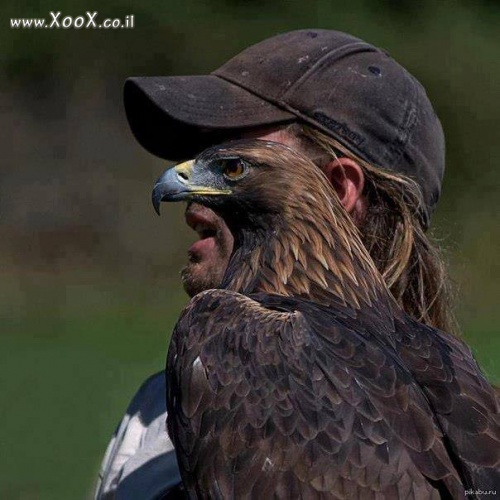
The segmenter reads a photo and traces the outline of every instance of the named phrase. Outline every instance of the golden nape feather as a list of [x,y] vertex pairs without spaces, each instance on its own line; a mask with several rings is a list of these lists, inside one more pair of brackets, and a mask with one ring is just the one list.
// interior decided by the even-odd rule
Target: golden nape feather
[[[274,214],[266,231],[271,237],[264,245],[252,244],[252,251],[241,259],[234,258],[235,267],[230,266],[226,276],[224,288],[239,291],[251,292],[260,291],[288,296],[310,297],[311,288],[325,291],[322,297],[316,296],[315,300],[327,304],[331,299],[358,307],[363,303],[371,304],[373,298],[386,299],[387,295],[383,281],[361,240],[356,227],[341,205],[336,193],[321,170],[307,158],[282,145],[262,146],[263,141],[254,141],[250,144],[245,141],[245,158],[259,166],[253,178],[253,189],[259,193],[258,198],[269,202],[270,213]],[[237,147],[226,147],[225,154],[237,156],[240,152]],[[255,287],[256,274],[262,279]],[[266,169],[263,165],[273,165],[272,170]],[[249,247],[248,243],[241,253],[245,253]],[[249,260],[253,265],[244,265]]]
[[175,446],[183,482],[190,498],[397,498],[465,498],[465,489],[500,490],[500,416],[497,398],[466,346],[460,340],[414,321],[398,308],[360,240],[357,231],[321,170],[300,154],[283,145],[262,141],[238,141],[203,151],[179,181],[173,168],[158,181],[153,196],[154,202],[190,199],[214,209],[227,222],[236,243],[220,289],[204,291],[189,302],[175,327],[167,360],[167,385],[168,429]]

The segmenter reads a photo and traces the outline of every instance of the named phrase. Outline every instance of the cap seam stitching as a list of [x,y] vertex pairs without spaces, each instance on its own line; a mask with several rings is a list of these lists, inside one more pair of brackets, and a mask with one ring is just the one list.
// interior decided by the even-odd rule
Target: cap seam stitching
[[364,42],[354,42],[342,46],[342,47],[332,50],[327,53],[317,61],[283,93],[281,98],[284,99],[298,86],[302,85],[306,81],[313,76],[314,71],[321,69],[324,64],[330,61],[331,57],[336,54],[340,56],[334,61],[336,62],[344,58],[349,55],[360,52],[380,52],[378,49]]
[[406,100],[405,112],[397,134],[394,140],[389,144],[387,149],[391,155],[385,154],[384,159],[389,163],[394,164],[400,160],[404,148],[407,144],[417,120],[417,113],[418,107],[416,102],[415,102],[418,97],[418,93],[416,91],[415,85],[411,78],[407,78],[412,94],[412,101]]

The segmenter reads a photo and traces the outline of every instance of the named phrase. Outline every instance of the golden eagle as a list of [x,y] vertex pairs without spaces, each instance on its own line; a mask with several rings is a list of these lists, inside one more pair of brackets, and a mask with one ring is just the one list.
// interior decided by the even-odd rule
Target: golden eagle
[[153,204],[158,212],[160,201],[194,200],[215,210],[226,222],[234,237],[233,252],[220,289],[208,290],[195,296],[185,308],[174,330],[167,361],[167,386],[168,430],[174,442],[184,485],[191,498],[354,498],[465,498],[465,489],[494,489],[500,486],[500,417],[498,400],[466,346],[456,338],[416,322],[398,308],[326,177],[310,160],[280,143],[244,140],[210,148],[196,158],[166,171],[154,187]]

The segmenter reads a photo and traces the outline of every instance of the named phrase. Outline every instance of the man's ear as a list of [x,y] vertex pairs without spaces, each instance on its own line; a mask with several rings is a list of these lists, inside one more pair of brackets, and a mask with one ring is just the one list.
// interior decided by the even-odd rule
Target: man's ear
[[346,210],[353,218],[356,223],[362,222],[366,211],[366,200],[363,194],[365,179],[364,172],[358,163],[346,157],[342,157],[333,160],[323,167],[324,172],[339,196],[341,202]]

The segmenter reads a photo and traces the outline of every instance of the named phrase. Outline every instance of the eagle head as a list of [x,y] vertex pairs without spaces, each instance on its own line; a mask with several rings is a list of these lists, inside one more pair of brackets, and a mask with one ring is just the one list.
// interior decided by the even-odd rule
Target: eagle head
[[318,189],[325,191],[326,196],[330,197],[334,192],[320,169],[305,156],[283,144],[269,141],[257,140],[239,140],[212,147],[202,152],[196,159],[184,162],[169,169],[159,178],[153,189],[152,200],[155,210],[159,214],[160,202],[193,201],[213,209],[224,219],[233,233],[242,228],[277,227],[282,219],[294,205],[314,204]]

